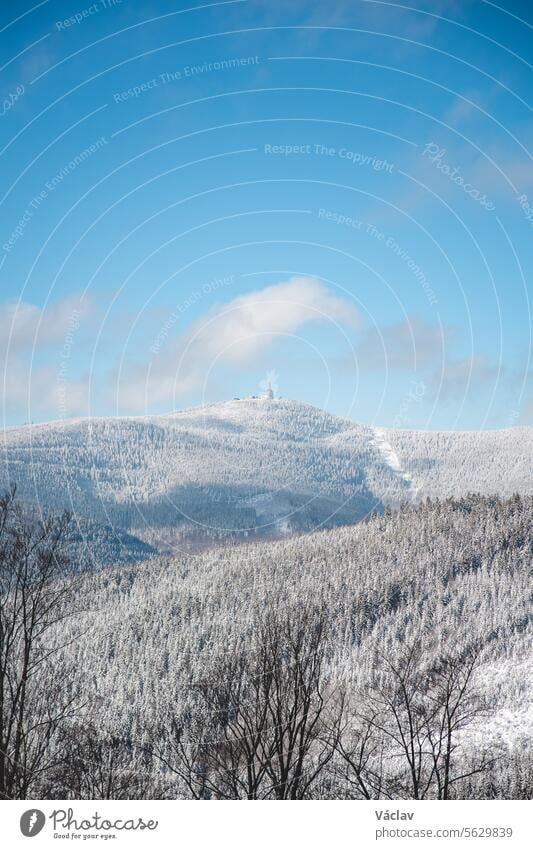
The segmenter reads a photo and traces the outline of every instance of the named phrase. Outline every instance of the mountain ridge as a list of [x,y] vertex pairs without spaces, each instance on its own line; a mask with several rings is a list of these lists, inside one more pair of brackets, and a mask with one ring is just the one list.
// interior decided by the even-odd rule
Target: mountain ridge
[[457,432],[400,430],[369,426],[290,399],[247,398],[214,403],[161,415],[76,419],[4,429],[0,471],[0,485],[17,482],[21,497],[49,509],[70,508],[84,519],[127,534],[162,552],[173,546],[229,537],[275,536],[356,522],[376,511],[428,497],[444,498],[474,492],[497,495],[533,493],[533,428]]
[[383,425],[363,423],[349,417],[326,411],[321,408],[303,401],[281,397],[272,399],[268,399],[257,396],[244,396],[244,397],[204,403],[165,413],[106,416],[81,416],[48,420],[43,422],[30,422],[22,424],[5,425],[2,429],[4,433],[57,426],[70,426],[118,421],[148,422],[176,418],[205,410],[216,409],[235,404],[244,405],[251,402],[263,405],[275,403],[280,404],[296,405],[349,424],[389,432],[409,432],[423,434],[452,434],[456,435],[477,434],[496,434],[522,432],[533,433],[533,425],[513,425],[509,427],[455,430],[420,428],[393,428]]

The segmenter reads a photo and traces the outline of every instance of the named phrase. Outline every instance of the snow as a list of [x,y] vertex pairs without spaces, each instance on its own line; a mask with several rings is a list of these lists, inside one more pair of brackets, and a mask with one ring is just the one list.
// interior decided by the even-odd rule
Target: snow
[[239,545],[225,545],[198,552],[155,557],[139,566],[129,564],[86,575],[83,596],[93,603],[74,620],[67,618],[60,624],[58,636],[79,672],[83,696],[88,705],[103,702],[102,720],[113,730],[126,729],[140,738],[172,704],[178,712],[187,710],[191,682],[207,679],[218,654],[250,643],[254,610],[262,612],[279,600],[284,609],[322,601],[332,629],[334,652],[327,665],[334,684],[348,683],[353,693],[367,681],[382,654],[394,659],[404,655],[406,645],[420,642],[428,669],[446,653],[458,653],[477,645],[482,649],[474,683],[495,710],[464,730],[468,750],[523,748],[531,738],[530,629],[529,614],[531,499],[502,501],[474,496],[457,503],[409,505],[356,526]]
[[386,462],[394,472],[398,473],[404,480],[410,483],[412,482],[412,476],[403,469],[399,456],[387,439],[385,430],[374,427],[374,442]]
[[80,517],[130,534],[163,551],[177,540],[219,537],[223,535],[285,535],[292,532],[355,522],[386,505],[394,506],[407,499],[459,496],[471,491],[504,495],[533,492],[533,427],[478,433],[434,433],[369,427],[290,399],[249,398],[210,404],[161,416],[82,419],[6,429],[0,464],[0,487],[16,481],[20,496],[49,508],[70,508]]

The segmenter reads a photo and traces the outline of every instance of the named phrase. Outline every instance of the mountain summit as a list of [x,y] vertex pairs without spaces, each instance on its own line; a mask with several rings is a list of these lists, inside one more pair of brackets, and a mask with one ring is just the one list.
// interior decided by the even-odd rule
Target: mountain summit
[[497,431],[447,433],[384,429],[362,425],[296,401],[263,397],[215,403],[162,416],[74,420],[6,429],[0,483],[17,482],[20,496],[52,509],[69,507],[80,517],[134,536],[162,551],[172,542],[197,543],[222,536],[277,535],[357,521],[390,505],[432,497],[460,496],[468,492],[503,495],[532,493],[533,428],[519,428]]

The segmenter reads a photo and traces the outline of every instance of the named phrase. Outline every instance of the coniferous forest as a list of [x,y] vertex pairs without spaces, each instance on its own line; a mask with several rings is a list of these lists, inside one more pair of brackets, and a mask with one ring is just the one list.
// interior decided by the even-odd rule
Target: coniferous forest
[[0,795],[4,798],[126,799],[131,798],[254,799],[410,799],[527,798],[532,786],[532,767],[528,744],[528,652],[531,642],[531,574],[533,497],[516,495],[506,499],[477,495],[402,505],[360,523],[274,541],[218,545],[199,552],[150,559],[97,570],[81,565],[72,539],[70,514],[37,515],[11,490],[0,500]]

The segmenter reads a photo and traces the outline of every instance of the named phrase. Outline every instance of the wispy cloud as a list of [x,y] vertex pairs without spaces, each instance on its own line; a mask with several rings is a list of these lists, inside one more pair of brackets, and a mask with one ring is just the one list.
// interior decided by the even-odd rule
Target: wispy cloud
[[492,385],[502,376],[497,365],[489,360],[487,356],[481,354],[455,359],[450,359],[445,362],[442,371],[435,370],[428,382],[428,401],[437,398],[441,401],[461,401],[466,397],[470,397]]
[[37,348],[62,341],[74,316],[79,318],[82,314],[86,317],[93,312],[93,304],[86,298],[82,300],[79,295],[73,295],[44,307],[23,301],[0,304],[0,355],[4,356],[33,348]]
[[417,8],[395,3],[390,0],[360,0],[356,3],[352,0],[338,0],[334,3],[327,4],[320,0],[291,0],[290,5],[283,0],[253,0],[238,10],[240,15],[246,14],[260,17],[265,24],[280,20],[287,21],[287,14],[304,26],[365,26],[371,30],[387,32],[391,30],[404,37],[415,39],[424,39],[434,32],[439,23],[439,15],[456,19],[462,12],[461,0],[419,0]]
[[403,369],[426,370],[428,366],[432,367],[446,356],[446,346],[455,333],[453,328],[430,322],[415,316],[408,316],[406,319],[386,326],[368,328],[357,346],[357,356],[360,367],[366,370],[398,370]]
[[335,293],[314,278],[294,277],[288,280],[238,297],[206,314],[192,324],[187,332],[175,338],[147,364],[129,370],[120,380],[117,393],[121,404],[129,408],[138,408],[140,392],[149,404],[172,399],[202,385],[210,370],[217,365],[244,367],[275,342],[276,338],[293,334],[303,325],[309,322],[334,322],[355,325],[358,319],[357,311],[348,299]]
[[457,345],[462,347],[464,343],[463,335],[457,327],[429,321],[409,314],[405,319],[388,325],[366,328],[355,345],[356,359],[344,357],[340,364],[340,368],[354,368],[356,363],[361,372],[385,375],[389,372],[410,374],[422,380],[426,389],[424,396],[425,401],[432,404],[436,401],[447,403],[475,398],[504,378],[506,386],[518,385],[522,377],[510,368],[501,368],[483,352],[462,356],[457,353]]
[[[19,414],[25,418],[55,410],[61,415],[87,410],[87,381],[75,379],[71,365],[72,355],[81,325],[96,316],[95,306],[88,298],[73,295],[44,307],[27,302],[13,302],[0,305],[0,353],[2,405],[7,415]],[[69,401],[68,411],[64,401],[68,391]]]

